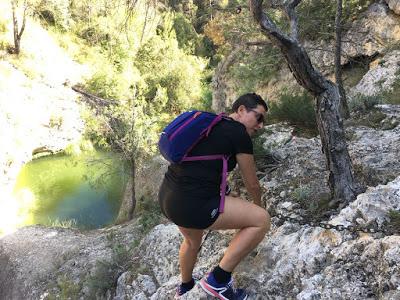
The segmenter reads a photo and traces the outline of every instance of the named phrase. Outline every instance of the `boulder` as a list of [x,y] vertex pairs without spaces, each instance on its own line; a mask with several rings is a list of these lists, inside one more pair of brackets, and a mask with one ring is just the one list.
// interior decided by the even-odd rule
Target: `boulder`
[[[361,57],[373,57],[380,53],[383,53],[388,46],[400,40],[400,21],[399,17],[390,12],[387,6],[381,3],[373,3],[367,10],[367,11],[351,24],[349,30],[344,33],[343,38],[342,51],[343,53],[342,64],[348,63],[350,59]],[[312,63],[317,67],[330,73],[334,65],[334,42],[322,40],[316,44],[307,41],[304,46],[309,52]]]
[[381,58],[378,59],[371,63],[368,71],[362,78],[355,87],[351,88],[348,94],[351,99],[360,95],[367,96],[371,96],[376,95],[384,91],[391,90],[393,85],[396,81],[400,79],[399,73],[400,69],[400,50],[396,50],[388,53]]
[[385,0],[391,10],[396,14],[400,15],[400,1],[398,0]]

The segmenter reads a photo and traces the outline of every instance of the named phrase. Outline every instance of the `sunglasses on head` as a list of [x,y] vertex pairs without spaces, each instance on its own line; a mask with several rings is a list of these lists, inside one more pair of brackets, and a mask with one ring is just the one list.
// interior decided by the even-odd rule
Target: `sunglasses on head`
[[264,115],[261,113],[253,109],[247,109],[247,111],[250,111],[254,112],[258,123],[263,123],[265,122]]

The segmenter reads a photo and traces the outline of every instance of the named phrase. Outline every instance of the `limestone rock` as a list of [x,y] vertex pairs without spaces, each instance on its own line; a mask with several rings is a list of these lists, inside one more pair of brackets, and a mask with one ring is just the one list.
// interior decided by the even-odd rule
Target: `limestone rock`
[[[342,64],[346,64],[350,58],[362,57],[363,56],[370,57],[382,52],[386,47],[400,39],[400,23],[399,18],[391,13],[385,4],[373,3],[368,9],[360,18],[353,22],[350,29],[344,33],[342,49],[344,55],[342,59]],[[328,70],[334,66],[334,43],[330,41],[329,42],[321,41],[316,45],[309,42],[305,43],[305,48],[309,50],[311,60],[315,66],[324,70]]]
[[[287,222],[279,227],[275,227],[254,252],[249,255],[239,266],[234,274],[238,285],[247,287],[252,293],[250,299],[361,299],[381,297],[387,299],[396,294],[400,285],[400,271],[397,267],[400,263],[400,236],[374,236],[367,234],[353,234],[315,227],[295,225]],[[340,222],[345,224],[362,210],[362,215],[378,219],[383,218],[388,209],[399,209],[400,197],[400,176],[388,184],[369,189],[365,194],[361,194],[354,203],[342,211],[330,221],[333,225]],[[178,241],[171,241],[171,233],[177,230],[173,225],[155,227],[151,235],[151,245],[157,243],[166,248],[164,259],[173,263],[176,258],[170,249],[178,246]],[[168,278],[160,277],[167,281],[160,283],[160,287],[149,299],[172,299],[176,286],[179,282],[178,272]],[[202,252],[195,271],[196,276],[203,276],[216,262],[205,259],[206,255]],[[210,299],[199,287],[195,287],[182,299]],[[144,257],[147,264],[158,274],[160,258],[156,255]],[[206,253],[215,248],[225,247],[207,239],[203,247]],[[218,239],[229,241],[230,237],[219,235]],[[380,208],[377,215],[377,202]]]
[[148,296],[154,294],[156,290],[156,286],[152,278],[148,275],[144,275],[140,274],[136,276],[136,279],[133,279],[134,277],[132,273],[128,271],[122,274],[118,279],[117,285],[116,296],[112,299],[117,300],[122,300],[127,298],[140,300],[144,299],[148,299]]
[[381,92],[386,90],[390,90],[398,75],[397,75],[400,69],[399,60],[400,62],[400,50],[395,50],[385,55],[383,58],[379,59],[379,62],[371,66],[369,70],[355,87],[350,90],[349,95],[351,97],[355,97],[358,95],[363,95],[370,96],[375,95]]
[[266,126],[265,125],[264,130],[267,132],[261,136],[264,139],[263,148],[267,150],[268,151],[273,151],[279,148],[285,144],[291,141],[293,137],[292,133],[294,128],[290,126],[288,126],[284,124],[274,124]]
[[[400,236],[394,235],[374,234],[332,230],[280,220],[273,218],[273,227],[261,244],[242,261],[235,271],[234,276],[238,287],[245,287],[252,292],[249,299],[395,299],[399,297],[400,275]],[[99,269],[98,261],[109,261],[113,259],[113,245],[128,245],[139,236],[137,224],[131,223],[100,230],[85,232],[36,226],[24,228],[0,239],[0,299],[38,299],[47,297],[59,297],[62,293],[62,283],[66,275],[70,285],[79,287],[73,299],[86,299],[92,295],[87,281]],[[385,131],[354,125],[347,129],[352,133],[349,149],[351,157],[355,163],[376,172],[376,180],[380,185],[370,187],[348,206],[337,211],[326,221],[333,225],[344,225],[355,224],[384,226],[389,210],[400,210],[400,171],[399,156],[400,126]],[[117,300],[128,299],[173,299],[176,286],[180,282],[178,262],[178,252],[182,237],[174,224],[160,224],[141,240],[128,262],[134,266],[131,270],[124,269],[117,281],[116,291],[110,289],[103,295],[94,296]],[[263,179],[263,184],[269,187],[265,196],[268,207],[289,210],[292,215],[299,215],[298,208],[290,195],[297,183],[309,183],[321,189],[326,189],[324,160],[319,139],[296,138],[276,145],[270,151],[281,154],[278,168]],[[203,244],[194,272],[194,277],[199,280],[218,263],[235,232],[236,231],[211,232]],[[377,106],[388,118],[399,117],[399,106]],[[181,299],[210,299],[198,286]],[[281,124],[277,129],[277,136],[283,133],[290,135],[291,129]],[[283,190],[288,192],[286,199],[278,197]],[[275,132],[267,133],[274,137]]]
[[385,0],[391,10],[393,10],[393,12],[399,15],[400,15],[400,1],[398,0]]
[[[137,225],[131,223],[110,228],[83,233],[77,230],[58,228],[48,228],[40,226],[32,226],[19,229],[16,233],[0,238],[0,299],[38,299],[47,295],[58,296],[63,285],[72,287],[82,285],[80,290],[76,291],[74,298],[82,297],[86,299],[91,295],[90,287],[87,281],[94,277],[101,266],[98,261],[107,262],[113,261],[113,246],[120,244],[128,246],[139,235]],[[94,284],[104,284],[99,281]],[[142,287],[141,290],[150,290]],[[92,280],[101,280],[97,278]]]
[[[400,155],[400,126],[397,126],[391,130],[384,130],[380,131],[372,128],[364,127],[349,127],[346,131],[354,134],[352,142],[349,145],[349,150],[353,164],[359,171],[362,176],[365,183],[369,184],[373,182],[385,183],[389,180],[393,179],[400,174],[400,162],[398,158]],[[383,112],[389,106],[380,106]],[[400,109],[394,105],[391,111],[394,109]],[[391,112],[387,112],[389,119]]]

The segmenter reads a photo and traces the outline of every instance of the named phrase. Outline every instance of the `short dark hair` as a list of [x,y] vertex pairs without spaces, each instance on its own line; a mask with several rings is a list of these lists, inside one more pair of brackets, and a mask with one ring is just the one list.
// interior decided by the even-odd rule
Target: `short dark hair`
[[266,112],[268,112],[268,108],[267,104],[260,95],[259,95],[255,93],[248,93],[239,97],[232,105],[232,110],[233,112],[237,112],[240,106],[243,105],[248,109],[253,109],[257,107],[259,105],[263,106]]

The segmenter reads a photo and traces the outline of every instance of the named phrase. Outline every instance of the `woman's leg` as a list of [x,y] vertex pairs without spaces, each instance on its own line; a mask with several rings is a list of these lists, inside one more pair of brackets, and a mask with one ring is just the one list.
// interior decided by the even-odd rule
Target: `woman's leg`
[[228,272],[232,272],[242,259],[256,247],[262,240],[267,232],[270,228],[270,216],[266,210],[250,202],[234,197],[226,196],[224,212],[220,214],[214,224],[207,228],[213,230],[236,229],[240,229],[240,231],[236,233],[229,246],[226,250],[222,259],[219,265],[222,269]]
[[179,255],[179,261],[180,265],[181,277],[182,282],[189,282],[192,278],[192,273],[196,262],[199,249],[202,239],[203,234],[203,230],[199,229],[191,229],[177,226],[182,234],[183,234],[184,238],[180,248]]

